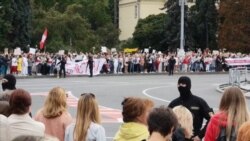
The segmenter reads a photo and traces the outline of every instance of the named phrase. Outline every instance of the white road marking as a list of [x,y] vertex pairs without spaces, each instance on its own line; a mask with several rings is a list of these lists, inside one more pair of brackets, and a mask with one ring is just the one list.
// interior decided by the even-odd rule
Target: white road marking
[[148,88],[142,91],[142,93],[146,96],[156,100],[162,101],[168,103],[172,102],[171,101],[162,99],[154,96],[149,95],[147,92],[147,91],[161,88],[169,87],[171,86],[158,86],[160,87],[156,87]]
[[[172,102],[171,101],[163,99],[153,96],[149,95],[147,92],[147,91],[161,88],[169,87],[171,86],[158,86],[160,87],[156,87],[148,88],[142,91],[143,94],[148,97],[156,100],[161,101],[168,103]],[[216,112],[220,109],[217,108],[213,108],[214,112]]]
[[[115,109],[99,105],[100,111],[100,113],[105,115],[109,115],[111,119],[107,119],[106,118],[105,123],[121,123],[123,122],[121,116],[121,110],[117,109]],[[71,91],[67,91],[66,93],[68,94],[67,102],[68,106],[73,107],[77,107],[77,105],[79,98],[73,95]],[[45,96],[45,98],[48,94],[48,92],[39,92],[37,93],[31,93],[31,96]],[[115,118],[115,122],[114,120]]]

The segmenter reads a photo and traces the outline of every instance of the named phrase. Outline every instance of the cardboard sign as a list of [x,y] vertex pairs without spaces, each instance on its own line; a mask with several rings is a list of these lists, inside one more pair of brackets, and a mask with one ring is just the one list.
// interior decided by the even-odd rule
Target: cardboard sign
[[20,48],[16,48],[14,51],[14,55],[21,55],[21,49]]
[[138,50],[138,48],[125,48],[124,51],[126,53],[131,53],[139,51]]
[[64,55],[65,51],[66,50],[59,50],[58,54],[60,55]]
[[219,51],[217,50],[213,50],[212,53],[214,55],[219,55]]
[[4,54],[8,54],[8,48],[4,48]]
[[35,48],[30,48],[29,51],[30,54],[35,54],[36,50]]
[[144,51],[145,53],[149,53],[149,49],[148,48],[144,48]]
[[116,49],[117,48],[111,48],[111,52],[117,52]]
[[106,53],[107,53],[107,47],[103,46],[101,46],[101,52]]

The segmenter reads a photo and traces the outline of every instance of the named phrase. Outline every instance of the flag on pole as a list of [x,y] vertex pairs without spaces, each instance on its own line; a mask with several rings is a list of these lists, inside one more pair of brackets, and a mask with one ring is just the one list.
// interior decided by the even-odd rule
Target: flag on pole
[[40,42],[40,49],[43,49],[44,48],[44,44],[47,38],[47,28],[45,28],[45,30],[43,34],[42,38]]

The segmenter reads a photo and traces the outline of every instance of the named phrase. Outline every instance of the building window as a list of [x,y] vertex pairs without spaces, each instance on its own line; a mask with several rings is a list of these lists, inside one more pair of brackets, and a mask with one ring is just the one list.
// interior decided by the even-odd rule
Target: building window
[[138,16],[138,5],[136,3],[135,8],[135,18],[139,17]]

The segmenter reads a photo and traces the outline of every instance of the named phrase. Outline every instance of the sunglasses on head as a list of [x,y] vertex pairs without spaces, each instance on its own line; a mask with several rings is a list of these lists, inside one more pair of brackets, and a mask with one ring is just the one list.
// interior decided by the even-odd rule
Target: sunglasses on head
[[92,93],[84,93],[80,95],[83,96],[92,96],[90,97],[95,98],[95,95]]

